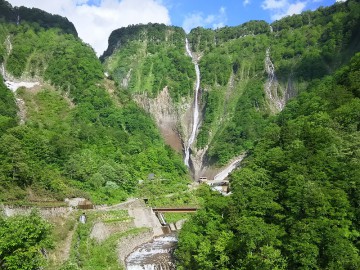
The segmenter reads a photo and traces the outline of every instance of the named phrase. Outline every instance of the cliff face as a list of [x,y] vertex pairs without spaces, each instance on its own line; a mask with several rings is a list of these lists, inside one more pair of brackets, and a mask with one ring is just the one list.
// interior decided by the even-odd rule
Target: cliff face
[[[288,100],[307,88],[311,81],[329,74],[348,61],[350,55],[359,49],[357,24],[345,23],[353,15],[348,5],[346,4],[283,19],[270,25],[262,21],[254,21],[235,27],[226,27],[214,31],[200,28],[193,29],[187,37],[182,29],[160,25],[143,25],[119,29],[113,32],[109,40],[109,48],[102,57],[105,68],[124,91],[130,92],[137,103],[152,115],[167,143],[178,151],[186,152],[186,148],[193,129],[194,121],[196,78],[194,63],[198,63],[200,76],[200,88],[198,93],[199,121],[196,129],[195,140],[190,147],[190,159],[189,166],[195,178],[204,175],[213,175],[213,166],[223,166],[252,147],[264,131],[270,120],[270,116],[277,114],[284,108]],[[325,37],[334,29],[334,24],[344,31],[330,42]],[[340,11],[346,18],[341,22],[335,18]],[[330,49],[330,43],[338,45]],[[306,23],[310,18],[312,23]],[[186,37],[189,41],[187,48]]]
[[[183,143],[182,138],[179,127],[180,126],[187,122],[184,115],[181,111],[181,107],[176,107],[171,98],[167,87],[165,87],[158,95],[157,97],[153,98],[148,97],[147,94],[138,94],[133,96],[133,97],[137,104],[151,114],[159,129],[166,143],[178,152],[181,153],[183,148]],[[185,103],[184,105],[186,108],[188,104]]]

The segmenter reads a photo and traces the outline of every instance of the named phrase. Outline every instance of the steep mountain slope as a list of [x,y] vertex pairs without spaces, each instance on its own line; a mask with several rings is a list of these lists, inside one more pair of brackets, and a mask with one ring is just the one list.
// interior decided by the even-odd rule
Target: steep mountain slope
[[195,80],[195,71],[190,57],[184,54],[185,38],[185,34],[184,30],[178,27],[173,27],[157,24],[150,24],[146,25],[138,25],[116,30],[112,33],[109,39],[109,48],[101,58],[104,62],[105,69],[110,75],[119,85],[121,89],[131,94],[134,100],[151,114],[156,122],[168,144],[179,151],[181,151],[184,138],[188,137],[191,131],[191,125],[190,121],[191,115],[191,107],[193,91],[193,87]]
[[[147,180],[149,174],[154,175],[154,181],[161,179],[168,180],[157,184],[160,191],[171,191],[177,183],[176,191],[186,186],[186,171],[180,158],[164,144],[156,127],[150,118],[144,111],[131,101],[126,93],[118,92],[113,82],[104,78],[103,69],[92,48],[85,44],[73,34],[67,34],[67,30],[51,27],[63,25],[67,20],[40,11],[48,19],[42,20],[38,10],[27,10],[30,19],[32,14],[36,17],[36,21],[0,21],[0,59],[4,83],[12,89],[17,85],[26,85],[13,93],[1,82],[0,90],[2,101],[7,106],[1,107],[0,138],[0,201],[30,201],[61,200],[65,197],[79,195],[92,198],[96,202],[102,203],[122,200],[138,192],[138,180]],[[7,4],[10,11],[22,10],[22,8],[14,9]],[[16,109],[21,113],[17,118]]]
[[102,57],[105,68],[121,88],[131,93],[133,98],[154,117],[168,143],[178,150],[182,143],[183,151],[187,148],[193,124],[195,76],[191,61],[198,64],[200,69],[200,127],[196,132],[196,142],[191,145],[191,158],[190,167],[195,178],[203,175],[214,176],[212,165],[224,165],[235,157],[252,148],[256,140],[262,133],[272,117],[282,110],[289,99],[307,88],[310,82],[331,73],[343,64],[348,62],[350,58],[360,48],[359,35],[359,1],[349,1],[326,8],[322,8],[314,12],[307,12],[277,21],[270,25],[262,21],[252,21],[236,27],[227,27],[216,30],[197,28],[191,31],[188,37],[192,59],[186,49],[186,35],[181,29],[159,25],[142,25],[119,29],[113,32],[109,39],[109,48]]
[[360,119],[360,53],[357,53],[348,64],[333,75],[314,82],[303,92],[289,102],[276,121],[266,128],[262,137],[249,156],[243,163],[242,168],[234,173],[231,178],[232,195],[227,197],[212,193],[204,188],[200,194],[205,200],[203,207],[184,227],[180,233],[177,253],[178,269],[360,269],[360,214],[359,210],[360,194],[360,157],[359,153]]
[[[209,93],[203,97],[211,99],[210,106],[205,102],[204,124],[199,135],[198,147],[203,147],[209,143],[209,157],[224,163],[230,158],[238,153],[251,147],[254,140],[261,135],[267,117],[282,110],[287,100],[305,89],[310,82],[332,72],[344,63],[360,48],[359,36],[358,1],[352,1],[314,12],[308,12],[278,21],[269,26],[262,22],[253,22],[242,25],[242,33],[239,28],[223,28],[211,33],[207,30],[197,29],[191,32],[189,39],[193,46],[194,50],[200,50],[203,55],[200,64],[202,71],[202,88]],[[226,100],[225,95],[232,103]],[[238,39],[236,34],[241,35]]]
[[77,37],[77,32],[73,24],[67,18],[57,15],[50,14],[42,10],[35,8],[28,8],[23,6],[19,7],[13,7],[11,4],[4,0],[0,0],[0,11],[1,9],[0,18],[5,21],[18,24],[26,21],[26,22],[30,24],[35,28],[39,29],[39,27],[47,29],[52,28],[56,28],[60,29],[64,33],[71,34]]

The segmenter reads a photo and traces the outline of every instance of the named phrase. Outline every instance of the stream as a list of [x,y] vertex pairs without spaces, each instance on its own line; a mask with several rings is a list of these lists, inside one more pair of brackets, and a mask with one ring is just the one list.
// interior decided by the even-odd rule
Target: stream
[[195,140],[196,135],[199,123],[199,114],[198,95],[200,87],[200,71],[199,66],[196,59],[193,55],[190,49],[189,43],[187,37],[186,39],[186,50],[187,54],[191,57],[193,61],[195,66],[196,76],[196,84],[194,96],[193,118],[193,120],[192,131],[187,143],[185,146],[185,155],[184,162],[187,167],[189,167],[190,153],[190,149],[192,145]]
[[172,254],[176,246],[177,238],[175,233],[169,234],[154,238],[151,242],[148,242],[138,247],[127,257],[125,261],[127,270],[175,270],[175,265],[174,260]]

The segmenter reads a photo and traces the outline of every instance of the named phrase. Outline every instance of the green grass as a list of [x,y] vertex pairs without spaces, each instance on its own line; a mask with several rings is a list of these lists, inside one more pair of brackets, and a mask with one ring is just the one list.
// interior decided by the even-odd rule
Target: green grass
[[98,219],[105,223],[122,222],[130,221],[131,217],[129,217],[127,210],[110,210],[112,211],[108,211],[99,213]]

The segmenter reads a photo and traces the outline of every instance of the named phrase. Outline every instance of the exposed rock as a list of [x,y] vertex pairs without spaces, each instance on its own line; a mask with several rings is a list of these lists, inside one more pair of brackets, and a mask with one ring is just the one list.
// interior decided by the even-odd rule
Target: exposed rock
[[125,78],[124,77],[121,83],[121,86],[125,88],[127,88],[131,77],[132,69],[130,69],[127,74]]
[[268,78],[265,84],[265,85],[264,89],[268,100],[269,106],[272,112],[276,113],[282,110],[285,106],[286,98],[285,91],[280,85],[276,77],[275,72],[275,68],[270,58],[270,49],[269,47],[266,51],[266,55],[264,63],[265,65],[265,70],[268,75]]
[[134,100],[143,108],[152,115],[166,143],[179,152],[181,152],[183,148],[181,137],[180,138],[179,126],[182,126],[178,119],[181,119],[180,115],[179,110],[174,104],[170,96],[169,91],[166,86],[158,95],[155,99],[147,96],[147,94],[137,95],[134,96]]
[[24,100],[20,98],[16,98],[16,104],[19,110],[18,110],[17,114],[19,118],[19,124],[21,125],[25,124],[26,116],[26,108]]
[[186,221],[186,219],[181,219],[183,220],[180,220],[176,222],[175,221],[175,226],[177,230],[181,230],[183,226]]

